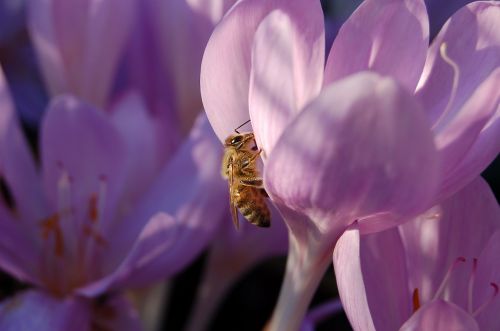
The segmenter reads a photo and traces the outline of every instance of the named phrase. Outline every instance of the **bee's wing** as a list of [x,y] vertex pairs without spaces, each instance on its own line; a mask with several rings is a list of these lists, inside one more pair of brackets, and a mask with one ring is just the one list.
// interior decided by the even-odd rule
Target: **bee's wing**
[[233,199],[234,181],[233,166],[230,162],[229,166],[229,170],[228,172],[229,176],[228,180],[229,186],[230,209],[233,223],[235,225],[236,229],[239,229],[239,222],[236,205]]

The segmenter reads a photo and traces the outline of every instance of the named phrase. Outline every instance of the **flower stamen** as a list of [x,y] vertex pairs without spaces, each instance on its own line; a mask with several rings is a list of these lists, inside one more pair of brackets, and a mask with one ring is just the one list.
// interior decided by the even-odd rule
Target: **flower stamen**
[[477,267],[477,258],[474,258],[473,260],[472,271],[469,279],[468,288],[468,312],[472,314],[473,310],[472,306],[473,288],[474,287],[475,275]]
[[453,272],[457,267],[459,265],[465,262],[467,262],[466,261],[465,257],[458,257],[451,266],[448,270],[443,280],[435,294],[433,298],[433,300],[435,300],[442,296],[448,282]]
[[432,127],[432,130],[439,125],[442,120],[446,117],[451,109],[457,93],[460,76],[460,69],[457,63],[448,56],[447,51],[447,45],[444,41],[440,46],[440,55],[443,60],[449,65],[450,65],[453,71],[453,76],[452,87],[449,99],[443,111],[437,120]]
[[56,214],[50,216],[43,220],[42,220],[40,224],[42,232],[42,236],[44,240],[48,240],[51,233],[55,234],[54,235],[54,254],[58,257],[62,257],[64,252],[64,243],[63,236],[59,221],[60,221],[60,217],[58,213],[54,213]]
[[413,309],[413,313],[417,311],[420,307],[421,305],[420,303],[419,292],[418,288],[415,288],[413,292],[412,299]]

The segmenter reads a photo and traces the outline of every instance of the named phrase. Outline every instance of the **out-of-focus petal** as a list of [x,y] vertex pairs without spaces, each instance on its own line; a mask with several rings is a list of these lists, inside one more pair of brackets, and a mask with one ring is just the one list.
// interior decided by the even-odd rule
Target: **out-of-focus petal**
[[172,99],[175,103],[176,109],[181,110],[180,117],[184,131],[188,132],[202,107],[200,92],[200,65],[206,45],[214,27],[236,0],[172,0],[168,1],[156,0],[149,1],[142,1],[147,9],[150,18],[149,22],[153,27],[156,35],[161,64],[166,70],[166,76],[172,89]]
[[[124,183],[125,164],[125,144],[120,134],[105,114],[71,96],[62,96],[54,99],[48,109],[42,125],[41,141],[43,174],[46,193],[54,210],[59,213],[62,220],[61,225],[70,242],[73,237],[80,232],[74,229],[85,226],[86,221],[88,226],[91,221],[97,223],[99,227],[105,227],[114,219],[116,205]],[[94,214],[93,219],[89,219],[89,209]],[[65,217],[70,219],[65,222]]]
[[324,230],[360,219],[360,228],[364,231],[380,230],[394,222],[397,218],[418,212],[429,203],[436,187],[437,159],[432,136],[425,117],[412,97],[392,79],[365,72],[354,75],[329,86],[288,126],[269,157],[264,173],[266,188],[273,200],[300,212],[306,212]]
[[[111,120],[114,126],[121,136],[126,145],[126,157],[123,165],[119,165],[126,170],[124,188],[121,193],[120,203],[126,207],[123,208],[129,210],[133,204],[151,184],[163,164],[166,157],[165,152],[169,152],[167,146],[170,142],[165,139],[160,139],[160,135],[158,125],[155,117],[148,112],[141,96],[136,93],[130,93],[122,97],[120,101],[115,104],[111,111]],[[162,135],[168,135],[168,133],[162,133],[161,138],[167,138]]]
[[[500,329],[500,319],[497,317],[500,310],[500,298],[499,294],[492,284],[500,285],[500,231],[497,226],[497,230],[493,234],[485,246],[478,259],[477,270],[475,276],[473,302],[473,309],[478,309],[482,304],[488,305],[478,314],[476,318],[481,330],[496,330]],[[496,222],[500,224],[500,213],[497,205]],[[483,221],[479,217],[478,221]]]
[[5,331],[65,331],[69,330],[80,331],[88,331],[91,325],[90,316],[91,313],[89,304],[83,300],[75,298],[61,300],[39,291],[31,290],[19,294],[10,299],[0,303],[0,330]]
[[[166,214],[160,213],[151,218],[142,231],[126,257],[113,273],[100,280],[82,288],[78,292],[81,294],[89,296],[97,296],[107,291],[114,290],[121,287],[127,287],[131,285],[144,285],[144,279],[149,280],[157,280],[168,275],[169,265],[155,265],[163,254],[168,254],[168,250],[172,248],[180,231],[180,227],[172,217]],[[168,270],[158,275],[157,270]]]
[[45,213],[46,207],[44,202],[41,185],[32,155],[21,129],[14,108],[3,72],[0,67],[0,171],[0,175],[5,181],[14,199],[16,209],[21,219],[28,221],[39,220]]
[[[110,235],[110,243],[106,258],[107,268],[106,273],[111,274],[125,258],[141,231],[156,213],[164,213],[175,219],[175,243],[168,252],[163,254],[148,266],[155,270],[150,270],[152,278],[158,279],[159,275],[166,275],[175,273],[191,261],[205,246],[212,236],[217,227],[226,204],[224,193],[227,189],[227,184],[220,177],[220,164],[222,157],[222,149],[205,116],[201,115],[189,137],[170,162],[162,170],[156,180],[144,195],[137,207],[123,220],[107,230]],[[137,273],[131,282],[138,283],[147,278],[147,274]]]
[[454,304],[440,300],[436,300],[420,308],[398,331],[427,331],[431,330],[436,331],[478,331],[480,330],[478,325],[472,316]]
[[68,2],[64,0],[30,1],[29,12],[30,30],[41,64],[42,69],[51,91],[52,95],[70,92],[100,107],[106,104],[114,80],[114,76],[123,47],[128,35],[130,26],[133,16],[134,0],[110,0],[106,1],[94,0],[81,0]]
[[[358,228],[354,227],[344,232],[344,233],[337,242],[333,254],[333,262],[339,295],[343,304],[344,310],[350,322],[353,329],[357,331],[376,331],[370,310],[363,276],[361,258],[360,234]],[[395,292],[391,291],[388,295]]]
[[413,91],[416,86],[425,62],[425,57],[428,45],[428,18],[423,0],[414,1],[410,0],[368,0],[363,2],[340,29],[329,54],[325,71],[325,85],[356,72],[370,69],[379,72],[380,74],[392,76],[405,86],[409,91]]
[[22,281],[29,282],[36,284],[39,283],[37,272],[37,263],[39,260],[38,250],[35,244],[29,239],[29,233],[23,225],[27,225],[18,221],[13,218],[10,211],[4,206],[2,201],[0,201],[0,268]]
[[[319,1],[298,0],[294,1],[279,0],[275,1],[257,0],[255,1],[240,1],[229,11],[215,29],[206,47],[201,66],[201,94],[208,117],[219,139],[223,141],[237,127],[249,119],[248,110],[248,103],[251,60],[251,51],[255,32],[262,19],[275,9],[285,13],[302,28],[307,40],[315,40],[324,36],[323,17]],[[311,22],[306,28],[301,25]]]
[[39,63],[48,89],[50,94],[54,95],[68,91],[68,85],[69,85],[64,63],[53,23],[54,17],[52,10],[52,6],[53,0],[28,1],[27,11],[27,15],[29,31],[35,48],[37,53]]
[[[250,78],[249,105],[250,117],[258,145],[269,154],[275,143],[290,120],[312,99],[318,95],[322,85],[324,65],[324,33],[320,33],[323,29],[323,24],[317,24],[318,16],[310,14],[299,20],[288,15],[283,10],[274,10],[265,17],[259,25],[255,33],[252,55]],[[311,25],[315,29],[309,29]]]
[[[427,54],[427,58],[418,89],[417,95],[436,128],[437,132],[461,111],[462,107],[475,91],[500,64],[500,4],[494,1],[479,1],[470,4],[458,11],[445,25],[433,42]],[[459,76],[458,85],[451,109],[439,121],[439,125],[435,123],[442,115],[449,101],[453,85],[454,72],[450,64],[446,63],[440,54],[440,49],[445,42],[447,56],[459,67]],[[476,111],[481,111],[480,106]]]
[[[478,178],[451,198],[442,202],[441,206],[433,208],[416,219],[404,224],[400,228],[408,260],[410,290],[418,287],[421,300],[424,303],[432,299],[446,274],[458,258],[464,258],[470,262],[480,254],[485,242],[490,238],[491,234],[500,228],[500,211],[495,198],[487,184],[482,178]],[[446,286],[449,300],[464,308],[467,307],[468,293],[462,289],[467,289],[470,275],[470,264],[457,265],[457,271],[453,273]],[[489,287],[489,282],[483,285]]]
[[[368,330],[362,326],[372,324],[375,330],[397,330],[411,315],[411,301],[407,280],[408,276],[406,267],[404,249],[398,231],[394,229],[387,230],[379,233],[365,235],[360,237],[357,229],[353,228],[346,231],[339,240],[334,251],[334,264],[339,291],[346,313],[356,330]],[[356,282],[351,281],[356,278]]]

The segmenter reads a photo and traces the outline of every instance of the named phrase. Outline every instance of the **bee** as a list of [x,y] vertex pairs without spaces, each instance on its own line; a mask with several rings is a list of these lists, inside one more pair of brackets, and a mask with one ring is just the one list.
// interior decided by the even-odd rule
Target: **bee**
[[239,226],[237,208],[249,222],[260,227],[270,227],[270,212],[265,200],[267,194],[263,187],[263,180],[258,170],[256,161],[262,151],[257,148],[253,133],[240,133],[235,129],[236,134],[230,135],[224,142],[225,151],[222,164],[222,176],[228,180],[229,185],[230,207],[233,223],[237,229]]

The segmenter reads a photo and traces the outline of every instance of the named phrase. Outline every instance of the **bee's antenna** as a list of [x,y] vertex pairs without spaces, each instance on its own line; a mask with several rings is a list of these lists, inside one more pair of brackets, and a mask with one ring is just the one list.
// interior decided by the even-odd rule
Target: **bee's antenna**
[[246,124],[250,122],[250,119],[248,120],[239,126],[234,130],[237,134],[239,134],[241,133],[237,130],[239,129]]

